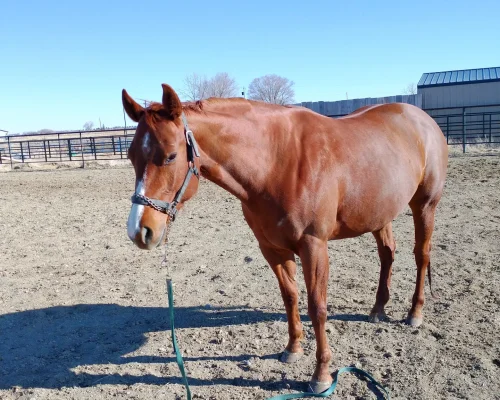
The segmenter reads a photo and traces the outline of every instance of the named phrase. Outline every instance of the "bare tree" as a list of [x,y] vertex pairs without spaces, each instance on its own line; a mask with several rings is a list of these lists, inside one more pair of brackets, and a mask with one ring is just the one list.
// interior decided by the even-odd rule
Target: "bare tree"
[[260,100],[271,103],[284,105],[293,103],[295,94],[293,88],[294,82],[286,78],[274,74],[270,74],[254,79],[250,84],[248,90],[249,99]]
[[407,85],[405,89],[403,89],[403,94],[409,95],[413,95],[417,94],[417,88],[415,83],[411,83]]
[[213,78],[208,81],[208,92],[207,90],[208,97],[218,97],[222,98],[235,97],[237,96],[238,86],[235,80],[227,73],[217,73]]
[[206,78],[202,77],[195,73],[194,73],[184,78],[184,88],[179,93],[187,100],[192,101],[201,100],[207,97],[207,92],[208,82]]
[[233,78],[227,73],[218,73],[213,78],[209,79],[194,73],[185,78],[184,83],[184,88],[179,93],[187,100],[191,101],[202,100],[211,97],[235,97],[237,94],[238,86]]
[[44,128],[46,129],[41,129],[35,133],[39,134],[47,134],[55,132],[53,131],[55,130]]
[[93,130],[92,129],[94,125],[95,124],[91,121],[87,121],[83,126],[83,129],[87,131]]

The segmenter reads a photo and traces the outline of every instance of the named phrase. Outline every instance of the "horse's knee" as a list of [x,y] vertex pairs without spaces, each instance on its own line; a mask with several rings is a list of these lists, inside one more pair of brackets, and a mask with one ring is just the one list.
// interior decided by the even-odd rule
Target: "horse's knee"
[[327,310],[326,301],[324,305],[322,302],[315,301],[312,299],[309,300],[308,309],[308,313],[310,318],[313,323],[318,322],[322,322],[326,321],[328,313]]

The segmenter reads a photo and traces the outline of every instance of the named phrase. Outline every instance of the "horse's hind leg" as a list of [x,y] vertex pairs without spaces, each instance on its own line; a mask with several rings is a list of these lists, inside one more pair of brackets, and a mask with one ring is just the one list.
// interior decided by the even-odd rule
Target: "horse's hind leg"
[[425,301],[424,288],[426,271],[430,266],[431,239],[434,227],[435,210],[439,199],[423,203],[413,200],[410,204],[413,214],[415,229],[415,242],[414,253],[417,270],[416,286],[412,301],[412,306],[408,314],[407,323],[412,326],[419,327],[423,321],[422,309]]
[[303,337],[303,331],[298,308],[298,290],[296,280],[296,266],[294,253],[286,250],[280,250],[260,244],[261,252],[270,265],[278,280],[281,293],[286,311],[288,323],[289,340],[285,350],[281,357],[281,361],[288,363],[298,360],[303,353],[300,341]]
[[370,322],[378,322],[386,318],[384,310],[385,306],[389,300],[390,294],[390,288],[392,272],[392,265],[394,260],[394,256],[396,248],[396,243],[393,236],[392,227],[392,223],[390,223],[380,230],[372,233],[376,240],[381,264],[378,289],[376,295],[376,301],[369,316]]

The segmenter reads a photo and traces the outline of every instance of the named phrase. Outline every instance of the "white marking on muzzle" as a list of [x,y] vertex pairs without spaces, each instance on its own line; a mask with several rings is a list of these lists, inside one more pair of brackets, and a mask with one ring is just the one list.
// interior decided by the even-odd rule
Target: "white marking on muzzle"
[[[140,231],[140,222],[142,218],[144,211],[145,206],[137,204],[133,204],[130,211],[128,220],[127,225],[127,233],[130,239],[134,241],[137,235]],[[142,178],[137,184],[135,194],[145,195],[145,184],[147,176],[147,167],[146,167]],[[145,133],[143,140],[143,150],[146,150],[149,143],[149,133]]]

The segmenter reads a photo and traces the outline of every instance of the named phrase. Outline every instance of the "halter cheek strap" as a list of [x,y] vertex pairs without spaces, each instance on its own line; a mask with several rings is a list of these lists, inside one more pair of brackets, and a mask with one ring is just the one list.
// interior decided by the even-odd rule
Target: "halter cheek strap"
[[153,199],[143,195],[135,193],[131,198],[133,204],[148,206],[162,213],[167,214],[173,222],[178,211],[176,207],[182,199],[183,196],[189,184],[191,178],[194,174],[199,180],[199,171],[194,164],[195,157],[200,157],[198,146],[192,131],[189,129],[185,115],[182,113],[181,117],[184,125],[187,150],[188,171],[187,172],[182,185],[176,194],[172,202],[166,202],[162,200]]

